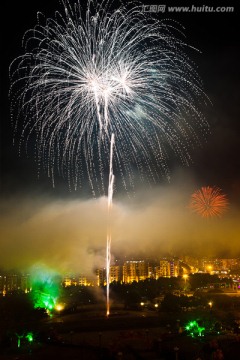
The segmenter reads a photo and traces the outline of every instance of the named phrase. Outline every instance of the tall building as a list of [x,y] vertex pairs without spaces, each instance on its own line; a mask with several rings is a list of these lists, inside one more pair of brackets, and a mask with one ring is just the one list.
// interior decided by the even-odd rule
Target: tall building
[[93,276],[91,277],[81,274],[79,275],[67,275],[63,278],[63,282],[62,282],[64,287],[73,286],[92,286],[96,285],[96,278]]
[[91,276],[79,275],[79,278],[78,285],[83,286],[93,286],[97,285],[97,282],[95,277],[93,276]]
[[[111,265],[109,271],[109,279],[110,283],[114,282],[115,281],[117,282],[122,280],[121,271],[121,267],[118,265]],[[107,280],[106,269],[104,268],[100,269],[98,269],[96,270],[97,280],[97,285],[100,286],[104,286],[107,284]]]
[[0,295],[4,296],[8,293],[14,291],[22,291],[26,293],[30,291],[31,290],[30,279],[30,275],[28,274],[14,273],[8,272],[10,273],[4,273],[0,275]]
[[240,260],[238,259],[221,259],[222,265],[222,270],[236,270],[240,269]]
[[63,286],[66,287],[71,286],[75,286],[79,285],[79,282],[77,277],[72,275],[66,275],[63,280]]
[[0,275],[0,295],[1,295],[5,296],[6,294],[6,282],[7,282],[6,278],[7,278],[5,274],[1,274],[3,275]]
[[105,268],[103,269],[98,269],[96,270],[97,280],[97,284],[98,286],[102,286],[106,285],[106,270]]
[[80,275],[79,278],[78,284],[81,286],[89,286],[89,283],[86,276]]
[[110,283],[116,281],[116,282],[121,281],[121,277],[120,266],[118,265],[112,265],[114,266],[110,266]]
[[139,261],[137,265],[137,271],[138,281],[145,280],[147,278],[146,267],[145,261]]
[[169,277],[171,276],[170,269],[170,264],[168,260],[164,259],[163,259],[161,260],[160,261],[160,265],[159,274],[160,276],[158,277]]
[[154,271],[154,267],[152,265],[148,265],[147,277],[150,278],[156,278],[156,275]]
[[156,266],[155,269],[155,276],[156,280],[161,277],[160,268],[160,266]]
[[6,291],[8,292],[12,291],[16,291],[16,290],[20,289],[19,283],[19,279],[20,280],[18,275],[16,274],[8,274],[6,278]]
[[31,290],[30,274],[22,274],[20,278],[20,286],[21,290],[25,292],[26,293],[30,292]]
[[147,278],[146,269],[146,265],[144,260],[140,260],[142,261],[126,261],[123,266],[123,282],[126,283],[132,283],[133,281],[137,281],[144,280]]
[[162,277],[177,277],[179,274],[179,262],[178,260],[170,259],[172,260],[165,259],[161,259],[160,261],[160,265],[157,278]]
[[180,268],[179,264],[179,260],[173,259],[175,260],[171,260],[170,263],[170,276],[173,277],[177,277],[179,274],[179,268]]

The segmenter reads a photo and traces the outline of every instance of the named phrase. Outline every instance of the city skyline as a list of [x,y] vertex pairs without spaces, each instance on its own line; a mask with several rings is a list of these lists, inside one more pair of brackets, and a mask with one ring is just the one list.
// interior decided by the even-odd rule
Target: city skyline
[[[168,256],[151,259],[138,258],[138,260],[128,259],[116,259],[114,264],[110,265],[110,282],[131,283],[135,281],[143,281],[149,278],[154,279],[165,277],[182,277],[185,281],[189,274],[202,274],[202,273],[219,276],[221,278],[225,278],[234,277],[239,283],[240,258],[195,258],[187,255],[179,258]],[[96,286],[106,285],[106,267],[95,270],[91,276],[84,273],[84,268],[81,272],[75,273],[69,271],[64,274],[58,274],[49,269],[38,266],[27,271],[5,270],[0,268],[0,278],[1,284],[0,288],[2,288],[4,278],[8,278],[9,287],[8,291],[17,289],[22,287],[21,283],[26,284],[27,281],[29,286],[23,285],[30,288],[30,278],[34,277],[38,274],[42,274],[42,281],[45,277],[47,280],[55,278],[61,279],[64,286],[78,285],[83,286]]]
[[[117,178],[115,184],[113,212],[113,253],[149,252],[149,256],[157,251],[180,253],[183,249],[193,253],[228,255],[226,257],[239,256],[240,181],[238,152],[240,142],[238,97],[239,93],[236,73],[238,68],[239,42],[237,38],[237,24],[238,8],[233,13],[213,14],[158,14],[159,19],[171,17],[185,26],[186,42],[200,50],[202,54],[193,55],[206,92],[213,104],[204,109],[206,117],[210,124],[211,131],[206,144],[192,152],[193,164],[186,168],[172,158],[171,179],[170,184],[164,179],[156,184],[136,186],[136,190],[128,193],[122,191]],[[8,67],[13,59],[21,53],[21,39],[25,31],[36,24],[36,15],[38,10],[49,16],[53,16],[54,10],[59,9],[58,1],[53,1],[52,5],[38,1],[30,5],[24,2],[12,8],[7,4],[7,10],[12,25],[3,40],[5,55],[2,71],[3,86],[2,91],[1,158],[1,251],[0,264],[10,268],[28,266],[37,263],[45,263],[49,266],[64,269],[72,265],[77,270],[82,264],[90,273],[94,265],[103,265],[105,260],[106,220],[106,201],[103,197],[93,199],[87,186],[75,192],[69,192],[68,184],[58,177],[55,189],[45,173],[39,173],[32,153],[18,157],[18,147],[12,145],[13,134],[11,126],[8,96],[9,83],[8,76]],[[188,206],[191,194],[202,186],[218,186],[227,195],[229,202],[229,209],[223,216],[209,221],[192,214]]]
[[[147,258],[143,256],[119,257],[110,265],[110,282],[117,281],[125,283],[131,283],[134,281],[141,281],[148,278],[157,279],[161,277],[185,277],[185,275],[201,273],[207,273],[211,275],[216,275],[220,277],[234,277],[239,283],[240,269],[240,258],[200,257],[193,257],[188,255],[176,256],[172,255],[158,256],[155,253],[155,257]],[[39,264],[27,269],[5,269],[0,266],[0,280],[7,276],[16,280],[10,282],[17,283],[17,277],[35,277],[38,273],[43,279],[58,278],[63,278],[64,286],[77,285],[82,285],[86,286],[93,285],[106,285],[106,266],[99,268],[96,265],[91,274],[86,272],[86,269],[82,268],[75,272],[70,268],[61,273],[42,264]]]

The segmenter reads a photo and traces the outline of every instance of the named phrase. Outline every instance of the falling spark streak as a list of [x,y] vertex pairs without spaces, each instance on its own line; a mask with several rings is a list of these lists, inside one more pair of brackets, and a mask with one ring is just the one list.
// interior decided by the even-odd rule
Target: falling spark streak
[[107,310],[106,315],[109,316],[110,312],[109,292],[110,278],[111,253],[111,214],[113,195],[114,176],[113,171],[113,154],[114,138],[114,134],[111,135],[110,157],[109,181],[108,190],[108,229],[107,238],[106,259],[106,270],[107,290],[107,295],[106,293],[107,301]]

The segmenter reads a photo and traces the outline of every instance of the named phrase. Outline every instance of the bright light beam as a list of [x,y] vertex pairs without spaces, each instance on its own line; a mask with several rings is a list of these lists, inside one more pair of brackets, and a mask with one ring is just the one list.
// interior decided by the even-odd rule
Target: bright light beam
[[113,175],[113,156],[114,138],[114,134],[112,134],[111,137],[110,158],[109,180],[108,193],[108,227],[107,238],[106,259],[106,271],[107,291],[106,295],[107,299],[107,308],[106,315],[109,316],[110,312],[109,290],[110,282],[110,275],[111,255],[111,213],[113,197],[114,173]]

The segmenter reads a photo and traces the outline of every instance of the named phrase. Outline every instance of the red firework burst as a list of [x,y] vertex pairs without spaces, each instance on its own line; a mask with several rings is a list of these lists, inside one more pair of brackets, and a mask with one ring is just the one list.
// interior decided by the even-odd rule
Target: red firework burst
[[203,217],[208,218],[217,216],[220,217],[227,209],[228,205],[228,201],[226,195],[224,195],[220,189],[216,187],[211,187],[203,187],[195,192],[191,196],[190,207],[193,212],[197,213]]

